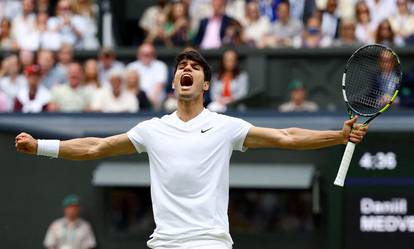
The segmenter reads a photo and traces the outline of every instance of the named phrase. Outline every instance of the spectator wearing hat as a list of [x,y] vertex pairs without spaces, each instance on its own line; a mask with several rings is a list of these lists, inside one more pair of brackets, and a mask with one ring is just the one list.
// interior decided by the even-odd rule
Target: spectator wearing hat
[[39,65],[34,64],[25,68],[25,74],[27,81],[27,85],[19,89],[15,100],[14,107],[14,112],[34,113],[38,113],[46,110],[47,105],[51,98],[49,90],[41,84],[41,70]]
[[105,48],[102,48],[99,54],[98,60],[99,78],[100,82],[106,86],[109,86],[109,79],[108,75],[111,70],[116,69],[120,70],[124,69],[124,64],[116,59],[116,55],[115,51],[111,48],[107,47],[103,47]]
[[311,101],[306,100],[306,90],[302,82],[298,80],[294,80],[289,84],[288,88],[290,91],[290,100],[279,107],[279,111],[282,112],[314,112],[318,110],[318,105],[315,103]]
[[55,220],[49,227],[44,240],[44,246],[49,249],[85,249],[94,248],[96,245],[96,241],[91,227],[89,223],[79,217],[80,213],[80,200],[78,196],[74,195],[69,195],[63,200],[62,204],[64,213],[64,217]]

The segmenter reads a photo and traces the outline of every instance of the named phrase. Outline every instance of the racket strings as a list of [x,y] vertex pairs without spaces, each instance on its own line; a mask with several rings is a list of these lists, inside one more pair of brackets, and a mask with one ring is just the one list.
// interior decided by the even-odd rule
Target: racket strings
[[350,60],[347,67],[345,87],[348,102],[353,109],[360,113],[368,115],[372,115],[376,113],[389,103],[399,83],[401,74],[397,57],[390,51],[380,46],[368,46],[358,51]]

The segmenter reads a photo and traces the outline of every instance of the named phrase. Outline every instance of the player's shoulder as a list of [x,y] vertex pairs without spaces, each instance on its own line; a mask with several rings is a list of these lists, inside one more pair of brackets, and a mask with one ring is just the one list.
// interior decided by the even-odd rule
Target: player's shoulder
[[224,124],[227,123],[243,122],[244,120],[238,117],[236,117],[224,114],[211,111],[209,111],[209,114],[211,118],[217,120],[215,121],[220,122]]

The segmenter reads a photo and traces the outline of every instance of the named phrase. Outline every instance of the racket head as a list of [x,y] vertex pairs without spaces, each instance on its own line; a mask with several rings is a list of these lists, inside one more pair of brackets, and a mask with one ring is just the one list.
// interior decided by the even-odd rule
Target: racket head
[[348,108],[350,118],[355,115],[373,118],[388,109],[397,96],[402,76],[401,64],[398,55],[392,49],[386,46],[378,44],[369,44],[357,49],[348,60],[344,72],[342,80],[342,87],[344,100]]

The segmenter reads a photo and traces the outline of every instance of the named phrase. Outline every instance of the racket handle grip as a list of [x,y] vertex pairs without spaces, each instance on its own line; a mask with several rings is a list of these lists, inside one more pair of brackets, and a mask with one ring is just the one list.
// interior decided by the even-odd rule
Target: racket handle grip
[[352,157],[355,147],[355,143],[349,141],[344,152],[342,159],[336,178],[334,182],[334,184],[338,186],[343,187],[348,169],[349,168]]

